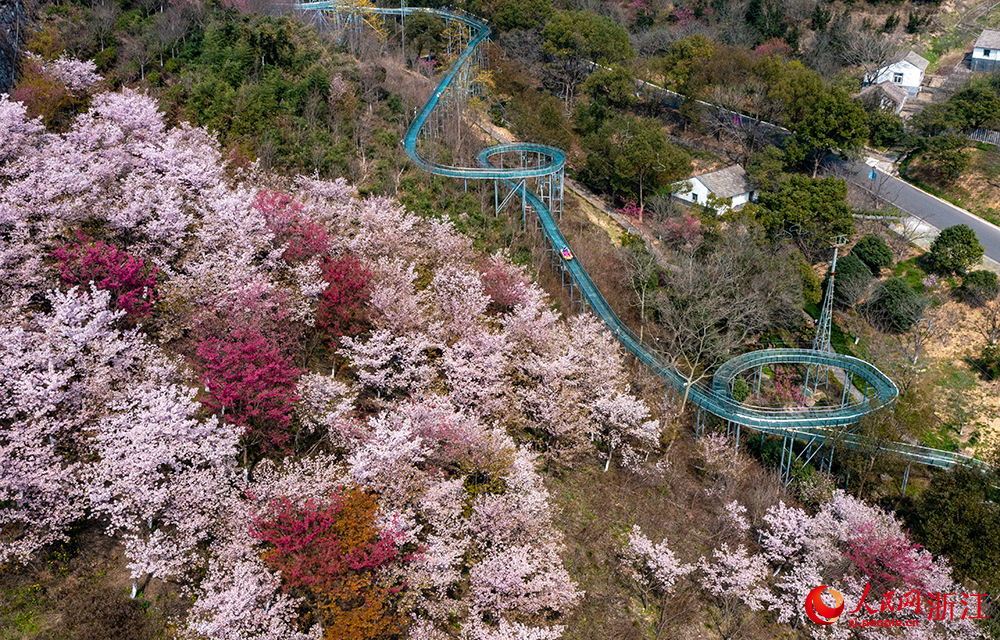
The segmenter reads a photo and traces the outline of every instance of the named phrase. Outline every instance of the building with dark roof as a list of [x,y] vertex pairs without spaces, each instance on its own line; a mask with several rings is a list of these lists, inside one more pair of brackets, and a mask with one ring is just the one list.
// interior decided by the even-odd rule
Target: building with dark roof
[[747,203],[755,199],[756,194],[743,167],[734,165],[724,169],[699,175],[682,182],[690,185],[690,189],[684,190],[676,194],[679,199],[690,203],[707,204],[709,195],[713,196],[718,200],[728,200],[730,203],[716,206],[717,213],[721,214],[731,210],[737,210]]
[[867,86],[853,97],[861,100],[866,107],[889,110],[898,115],[909,96],[907,90],[888,81],[879,83]]
[[994,30],[984,30],[974,44],[971,60],[971,67],[972,71],[983,72],[991,72],[1000,67],[1000,31]]

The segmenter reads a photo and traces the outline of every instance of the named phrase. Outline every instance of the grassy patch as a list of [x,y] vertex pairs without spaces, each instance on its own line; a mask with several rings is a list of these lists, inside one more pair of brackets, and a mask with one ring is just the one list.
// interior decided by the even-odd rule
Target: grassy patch
[[897,263],[893,269],[892,276],[903,279],[917,292],[923,292],[925,288],[923,281],[927,274],[919,265],[917,261],[917,256],[908,260]]
[[0,590],[0,640],[12,640],[19,639],[39,631],[39,618],[42,612],[41,595],[41,587],[37,584],[14,588],[13,587]]

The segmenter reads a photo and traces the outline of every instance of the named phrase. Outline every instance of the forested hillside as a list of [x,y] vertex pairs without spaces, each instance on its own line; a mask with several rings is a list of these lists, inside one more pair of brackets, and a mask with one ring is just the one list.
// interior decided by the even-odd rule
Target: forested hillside
[[[578,311],[551,273],[540,239],[505,210],[494,216],[492,188],[425,176],[409,164],[398,140],[452,54],[446,22],[429,14],[383,27],[347,40],[264,5],[108,1],[31,6],[16,85],[0,105],[0,638],[545,640],[560,638],[997,638],[1000,538],[995,472],[912,470],[882,450],[897,439],[995,456],[987,399],[972,400],[1000,358],[997,276],[974,268],[983,252],[973,234],[955,226],[923,256],[887,224],[896,217],[878,198],[858,197],[829,169],[831,156],[898,144],[920,166],[961,162],[955,131],[992,122],[975,108],[996,92],[985,80],[915,118],[906,133],[898,116],[852,99],[876,54],[933,22],[933,5],[766,2],[559,4],[503,1],[462,6],[490,20],[498,34],[465,117],[423,148],[436,159],[471,164],[489,123],[569,150],[570,172],[628,219],[627,233],[590,202],[567,195],[563,230],[617,311],[694,381],[744,350],[811,343],[832,235],[851,237],[836,270],[834,346],[883,368],[900,385],[900,400],[857,425],[864,446],[814,458],[802,447],[781,477],[782,442],[745,431],[738,447],[717,420],[695,441],[693,410],[629,357],[595,317]],[[759,201],[720,217],[721,199],[684,207],[672,198],[679,180],[733,162],[746,168]],[[838,402],[842,382],[803,396],[804,367],[787,366],[733,384],[739,399],[773,409]],[[848,606],[839,624],[817,625],[804,604],[822,584],[839,592]],[[947,331],[972,324],[986,337],[961,335],[965,356],[936,360]],[[882,616],[902,623],[891,627],[847,623]],[[669,101],[638,78],[674,91]]]

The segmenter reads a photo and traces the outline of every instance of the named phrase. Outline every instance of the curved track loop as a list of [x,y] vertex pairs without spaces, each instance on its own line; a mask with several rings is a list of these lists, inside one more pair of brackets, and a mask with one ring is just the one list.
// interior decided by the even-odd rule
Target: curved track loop
[[[713,376],[711,385],[689,382],[666,358],[644,342],[620,320],[592,280],[578,257],[568,260],[560,257],[560,267],[570,274],[573,282],[593,311],[607,326],[624,347],[698,407],[727,421],[770,434],[810,442],[836,442],[837,446],[857,447],[862,445],[861,439],[843,428],[858,421],[864,415],[894,402],[899,393],[896,385],[884,374],[868,362],[849,356],[806,349],[770,349],[743,354],[723,364]],[[422,157],[417,148],[417,141],[426,121],[463,66],[490,34],[490,26],[470,16],[443,10],[420,8],[374,8],[371,12],[391,16],[403,16],[418,12],[428,12],[468,26],[473,36],[409,126],[403,141],[406,152],[417,166],[433,174],[458,178],[497,180],[504,182],[508,188],[521,190],[528,204],[536,213],[551,247],[570,246],[541,197],[517,181],[562,172],[565,166],[565,152],[551,146],[528,143],[503,144],[487,148],[478,154],[479,167],[465,167],[441,164]],[[804,407],[785,409],[757,407],[736,401],[732,393],[732,381],[741,371],[780,363],[798,363],[838,368],[865,382],[867,390],[864,399],[833,407]],[[960,464],[983,464],[967,456],[941,450],[902,443],[892,443],[883,449],[904,460],[944,468]],[[498,167],[491,164],[491,158],[507,152],[528,152],[536,154],[543,160],[532,166]],[[336,2],[325,1],[294,4],[296,11],[337,11],[342,7]]]

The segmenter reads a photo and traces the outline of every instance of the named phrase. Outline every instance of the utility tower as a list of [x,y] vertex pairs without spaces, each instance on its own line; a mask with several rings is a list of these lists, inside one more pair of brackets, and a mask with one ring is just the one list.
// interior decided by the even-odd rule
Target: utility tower
[[[813,344],[812,349],[816,351],[823,351],[832,352],[831,342],[833,297],[836,266],[839,248],[847,243],[847,236],[837,236],[829,240],[834,251],[821,313],[818,323],[817,332]],[[804,388],[808,391],[811,376],[814,383],[814,389],[818,388],[821,377],[825,385],[828,381],[829,368],[818,365],[810,365],[807,371]]]

